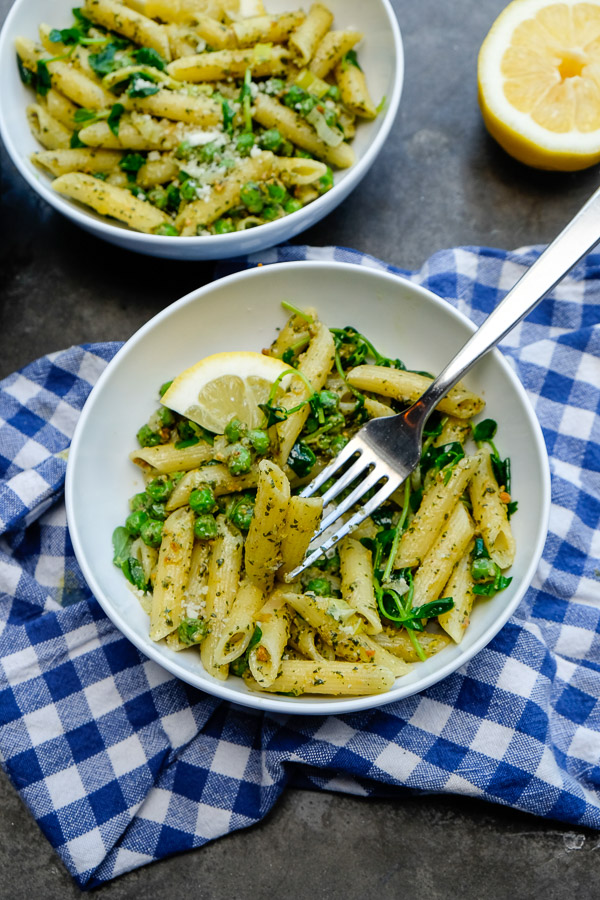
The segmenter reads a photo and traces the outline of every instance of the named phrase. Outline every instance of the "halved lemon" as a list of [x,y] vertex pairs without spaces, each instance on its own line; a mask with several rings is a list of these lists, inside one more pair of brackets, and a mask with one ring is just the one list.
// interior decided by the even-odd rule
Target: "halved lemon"
[[600,0],[550,2],[546,0],[513,0],[497,18],[481,47],[478,63],[479,101],[485,123],[490,133],[509,154],[524,163],[537,168],[570,171],[586,168],[600,161]]
[[295,371],[279,359],[254,352],[223,352],[206,357],[177,376],[162,398],[162,403],[169,408],[187,417],[208,430],[221,435],[232,418],[237,417],[250,428],[259,428],[264,420],[264,414],[259,408],[259,404],[267,401],[274,382],[285,373],[280,383],[281,391],[285,390]]

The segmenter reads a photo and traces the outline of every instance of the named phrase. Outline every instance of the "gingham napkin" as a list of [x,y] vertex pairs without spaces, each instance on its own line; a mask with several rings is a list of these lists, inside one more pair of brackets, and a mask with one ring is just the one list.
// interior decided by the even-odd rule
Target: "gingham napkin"
[[[421,694],[377,710],[337,717],[290,717],[246,711],[192,689],[144,657],[116,630],[89,592],[73,556],[62,499],[66,452],[82,404],[118,344],[86,345],[47,356],[0,383],[0,747],[5,771],[78,884],[89,888],[143,864],[253,824],[267,813],[288,784],[367,795],[410,789],[467,794],[570,823],[600,828],[600,531],[600,429],[598,417],[600,374],[600,255],[590,255],[508,339],[504,346],[528,391],[543,428],[551,460],[553,497],[549,536],[537,576],[519,609],[488,647],[455,674]],[[463,248],[436,253],[412,279],[443,296],[479,323],[536,257],[536,248],[510,253],[487,249]],[[398,271],[348,249],[286,247],[222,267],[220,272],[285,259],[336,259]]]

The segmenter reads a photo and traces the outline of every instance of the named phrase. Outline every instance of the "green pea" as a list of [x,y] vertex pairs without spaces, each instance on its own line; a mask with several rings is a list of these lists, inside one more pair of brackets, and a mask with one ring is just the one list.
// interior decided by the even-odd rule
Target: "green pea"
[[339,397],[337,393],[328,389],[324,389],[319,392],[319,399],[322,407],[325,412],[328,413],[332,412],[338,409],[339,403]]
[[311,592],[319,596],[331,596],[331,584],[329,580],[325,578],[315,578],[310,580],[306,586],[307,592]]
[[474,560],[471,566],[471,572],[473,579],[477,582],[484,582],[494,580],[500,572],[499,566],[488,558],[480,558]]
[[249,528],[254,514],[254,500],[250,495],[245,495],[235,503],[229,515],[229,517],[233,524],[241,530],[246,532]]
[[146,491],[152,499],[157,502],[163,502],[167,500],[172,492],[173,488],[173,484],[170,479],[166,478],[167,479],[156,478],[149,482],[146,487]]
[[168,408],[162,405],[157,411],[157,416],[162,426],[167,427],[172,427],[175,423],[175,417],[172,411]]
[[200,157],[203,162],[211,162],[219,149],[219,145],[215,142],[211,142],[204,145],[200,152]]
[[154,233],[161,236],[179,236],[179,232],[175,226],[169,223],[164,223],[155,228]]
[[249,450],[240,443],[231,444],[228,460],[228,467],[231,474],[236,475],[244,474],[250,471],[252,464],[252,456]]
[[261,214],[263,218],[267,221],[273,221],[280,216],[281,207],[273,204],[269,204],[264,206]]
[[239,418],[235,417],[226,425],[224,433],[227,439],[230,443],[238,442],[245,433],[246,427]]
[[187,618],[181,622],[178,628],[178,635],[182,643],[190,645],[201,643],[208,633],[208,625],[205,621],[197,619]]
[[151,502],[149,495],[145,492],[141,492],[134,495],[129,501],[129,506],[132,511],[143,510],[147,509]]
[[216,507],[215,497],[211,488],[207,485],[204,485],[199,488],[192,491],[189,498],[189,505],[194,512],[198,514],[204,514],[213,512]]
[[277,152],[281,147],[283,140],[282,136],[279,130],[275,128],[265,131],[259,138],[261,148],[268,151]]
[[286,157],[292,157],[294,154],[294,146],[290,140],[284,139],[279,149],[279,155]]
[[216,538],[218,535],[218,528],[215,517],[209,514],[202,514],[196,520],[194,526],[194,533],[197,538],[201,540],[208,540]]
[[166,508],[165,504],[160,502],[151,502],[149,505],[147,510],[151,518],[158,520],[165,520],[168,514]]
[[327,125],[333,128],[336,124],[338,119],[338,115],[336,111],[328,108],[325,110],[324,117]]
[[148,521],[149,517],[147,513],[142,509],[138,509],[130,514],[125,521],[125,527],[132,537],[138,537],[140,534],[142,526]]
[[281,204],[289,198],[288,192],[282,184],[278,182],[272,182],[267,185],[267,192],[271,200],[275,203]]
[[197,192],[198,184],[196,180],[191,178],[189,178],[181,184],[180,190],[181,196],[187,201],[191,201],[197,199]]
[[270,441],[268,433],[261,429],[253,429],[248,432],[247,437],[256,453],[260,455],[263,455],[267,453],[270,447]]
[[332,85],[327,92],[325,96],[337,102],[340,98],[340,88],[336,85]]
[[160,210],[164,210],[168,204],[168,193],[161,187],[155,187],[148,194],[148,200]]
[[253,146],[254,146],[255,138],[252,133],[246,133],[241,135],[237,138],[236,147],[241,156],[248,156]]
[[214,223],[213,227],[215,234],[222,234],[234,232],[236,229],[231,218],[220,218]]
[[158,445],[161,441],[160,433],[154,431],[147,425],[142,426],[137,433],[137,439],[141,447],[150,447]]
[[258,183],[249,180],[244,186],[241,191],[240,197],[242,202],[251,214],[257,214],[262,211],[264,204],[264,199]]
[[302,209],[303,205],[298,199],[291,198],[284,203],[283,207],[286,214],[290,214]]
[[189,159],[193,152],[193,147],[188,141],[184,141],[179,144],[175,151],[175,157],[182,159]]
[[155,519],[149,519],[141,526],[140,535],[143,541],[147,546],[154,547],[159,547],[162,539],[163,522]]
[[326,192],[333,187],[333,172],[331,168],[327,166],[327,171],[325,175],[318,179],[317,186],[318,184],[318,189],[321,194]]

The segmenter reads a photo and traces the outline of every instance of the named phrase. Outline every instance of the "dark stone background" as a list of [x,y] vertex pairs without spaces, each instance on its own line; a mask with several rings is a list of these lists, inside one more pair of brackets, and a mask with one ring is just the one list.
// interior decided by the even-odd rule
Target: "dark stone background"
[[[597,854],[600,837],[593,832],[535,818],[503,808],[455,796],[421,796],[397,800],[361,800],[344,795],[289,791],[263,823],[205,847],[138,870],[96,891],[105,900],[200,897],[212,900],[280,895],[302,898],[426,897],[430,900],[496,898],[557,900],[569,896],[584,898],[598,896]],[[406,78],[400,113],[385,150],[367,177],[339,209],[296,241],[317,245],[333,243],[357,248],[405,268],[417,268],[434,250],[457,245],[489,245],[508,249],[551,240],[597,186],[598,169],[567,175],[534,172],[512,161],[487,137],[477,108],[475,58],[486,31],[505,4],[502,0],[394,1],[405,43]],[[81,342],[125,339],[167,304],[212,278],[213,264],[153,260],[101,243],[59,216],[29,189],[2,150],[0,378],[45,353]],[[10,900],[65,900],[80,894],[5,776],[0,773],[0,897]],[[12,0],[0,0],[2,21]]]

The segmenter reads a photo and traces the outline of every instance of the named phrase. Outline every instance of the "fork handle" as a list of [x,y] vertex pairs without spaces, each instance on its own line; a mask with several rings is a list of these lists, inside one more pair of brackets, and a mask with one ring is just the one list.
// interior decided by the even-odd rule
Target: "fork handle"
[[535,308],[546,295],[600,240],[600,187],[582,208],[525,273],[496,308],[449,363],[406,415],[416,424],[417,420],[425,421],[441,399],[481,357],[500,342],[508,332]]

